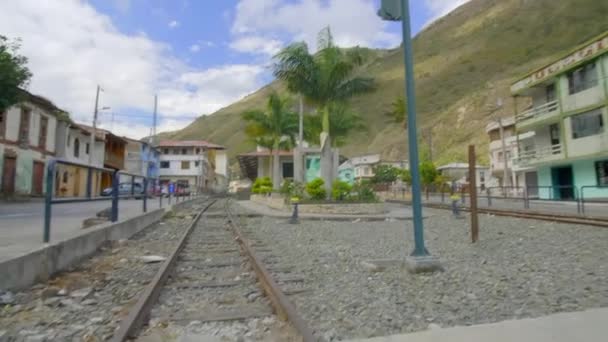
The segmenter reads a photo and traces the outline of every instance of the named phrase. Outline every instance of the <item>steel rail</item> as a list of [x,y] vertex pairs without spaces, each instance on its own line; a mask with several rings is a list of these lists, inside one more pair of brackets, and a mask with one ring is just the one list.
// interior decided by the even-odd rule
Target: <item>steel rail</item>
[[242,248],[242,249],[249,259],[252,267],[256,274],[262,289],[269,298],[276,313],[280,319],[290,322],[302,338],[303,342],[310,342],[319,341],[314,335],[313,331],[306,321],[297,313],[294,305],[283,292],[260,260],[253,251],[248,240],[244,236],[233,220],[233,216],[229,208],[230,200],[228,200],[225,208],[229,225],[235,235],[236,240]]
[[122,320],[119,329],[114,333],[111,342],[124,342],[130,338],[134,338],[146,319],[149,317],[149,313],[159,296],[164,285],[174,266],[176,261],[190,234],[194,229],[201,217],[217,200],[211,199],[209,204],[206,205],[195,217],[180,239],[175,249],[161,267],[152,280],[146,287],[136,304],[129,312],[128,316]]

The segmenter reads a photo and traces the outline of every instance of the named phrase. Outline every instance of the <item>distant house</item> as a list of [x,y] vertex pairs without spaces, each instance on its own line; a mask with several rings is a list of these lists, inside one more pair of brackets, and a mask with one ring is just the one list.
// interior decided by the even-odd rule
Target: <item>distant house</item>
[[[127,142],[125,160],[125,170],[127,173],[144,177],[155,178],[159,178],[160,149],[152,146],[148,142],[141,140],[136,140],[126,137],[124,138]],[[136,183],[141,183],[141,178],[139,178]],[[128,181],[128,178],[123,180]]]
[[403,161],[390,161],[382,160],[380,154],[371,154],[362,156],[354,157],[346,161],[339,166],[338,171],[339,179],[351,184],[360,180],[373,178],[375,174],[374,169],[380,165],[389,165],[401,169],[409,169],[409,162],[405,160]]
[[200,140],[180,141],[172,141],[166,140],[160,142],[157,147],[160,151],[159,174],[162,183],[176,183],[180,186],[201,190],[227,188],[228,169],[227,164],[227,156],[225,147],[205,141]]
[[[60,159],[82,164],[89,165],[90,161],[92,166],[98,167],[102,168],[104,164],[105,142],[102,136],[97,135],[94,146],[91,148],[91,132],[83,127],[67,119],[58,122],[56,138],[56,156]],[[85,196],[87,192],[88,171],[84,168],[68,165],[58,164],[56,176],[54,182],[55,186],[54,190],[57,197],[72,197]],[[93,171],[91,177],[91,191],[92,195],[98,195],[101,191],[101,172]],[[94,154],[90,160],[90,153]]]
[[[458,185],[465,185],[469,184],[469,165],[466,163],[453,163],[437,167],[437,169],[441,175],[454,182]],[[475,174],[477,187],[484,188],[491,186],[496,186],[496,180],[491,175],[489,167],[477,165]]]
[[45,191],[46,162],[56,155],[56,129],[58,120],[65,114],[50,101],[40,96],[23,91],[23,101],[0,113],[0,191],[5,195],[43,195]]
[[[96,136],[104,141],[104,160],[103,164],[104,168],[116,170],[125,170],[125,161],[127,140],[114,134],[110,131],[104,129],[96,128]],[[109,173],[102,173],[101,180],[101,189],[112,186],[112,175]],[[91,133],[93,129],[91,126],[83,125],[79,125]]]

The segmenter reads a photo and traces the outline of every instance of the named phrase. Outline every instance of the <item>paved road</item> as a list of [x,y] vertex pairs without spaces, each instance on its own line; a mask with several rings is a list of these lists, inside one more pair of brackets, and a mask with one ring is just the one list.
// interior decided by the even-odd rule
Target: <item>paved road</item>
[[[40,202],[14,203],[0,203],[0,261],[34,249],[42,245],[43,229],[44,203]],[[95,217],[96,213],[111,206],[110,200],[109,201],[91,202],[53,205],[51,231],[51,242],[63,239],[81,231],[82,221],[91,217]],[[119,220],[132,217],[143,213],[142,200],[120,200],[119,205]],[[148,210],[153,210],[159,208],[159,199],[148,200]],[[163,207],[167,206],[167,200],[163,198]]]

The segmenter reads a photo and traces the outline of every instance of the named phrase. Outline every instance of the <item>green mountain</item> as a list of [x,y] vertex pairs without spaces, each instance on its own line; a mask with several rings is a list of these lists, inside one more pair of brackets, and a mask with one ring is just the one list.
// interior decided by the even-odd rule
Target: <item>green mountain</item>
[[[435,163],[465,161],[468,144],[476,144],[481,162],[487,160],[487,137],[484,129],[489,119],[513,115],[514,110],[508,87],[519,76],[549,62],[588,39],[608,30],[608,1],[585,0],[472,0],[429,26],[414,38],[415,75],[417,83],[419,137],[421,149],[427,150],[431,144]],[[378,91],[352,99],[352,106],[367,122],[367,131],[354,133],[340,152],[347,156],[368,153],[382,153],[386,159],[407,159],[407,145],[405,135],[400,125],[390,121],[384,114],[390,107],[390,103],[404,92],[403,50],[399,48],[391,50],[368,50],[367,62],[359,68],[358,73],[376,78]],[[167,139],[193,139],[202,138],[228,147],[232,158],[255,147],[245,139],[240,113],[251,108],[263,108],[267,97],[273,89],[285,93],[285,88],[276,81],[241,100],[210,115],[201,117],[182,130],[162,134]],[[499,97],[504,100],[503,110],[491,113]]]

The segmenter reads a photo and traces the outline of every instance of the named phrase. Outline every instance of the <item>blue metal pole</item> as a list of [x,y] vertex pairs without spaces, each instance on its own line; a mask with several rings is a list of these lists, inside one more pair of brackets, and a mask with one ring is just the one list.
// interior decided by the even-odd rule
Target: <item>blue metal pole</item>
[[147,198],[148,194],[147,193],[148,183],[148,179],[144,177],[143,182],[143,212],[146,213],[147,211]]
[[159,208],[162,208],[162,200],[163,196],[162,185],[160,182],[160,180],[156,180],[157,184],[158,184],[159,194]]
[[402,4],[401,8],[404,52],[406,96],[408,109],[408,130],[410,167],[412,192],[412,202],[415,248],[411,256],[424,256],[429,254],[425,247],[424,239],[422,209],[421,190],[417,136],[416,109],[416,99],[412,47],[410,21],[409,6],[409,0],[402,0]]
[[46,186],[45,201],[45,205],[43,235],[43,239],[44,243],[48,243],[50,240],[50,230],[52,214],[52,206],[53,188],[55,175],[55,171],[56,161],[52,159],[48,161],[47,170]]
[[92,196],[92,172],[93,172],[91,168],[87,168],[87,178],[86,195],[88,199],[89,197],[89,200]]
[[119,193],[119,174],[117,169],[113,174],[112,177],[112,198],[111,217],[111,221],[115,223],[118,219],[118,211]]

